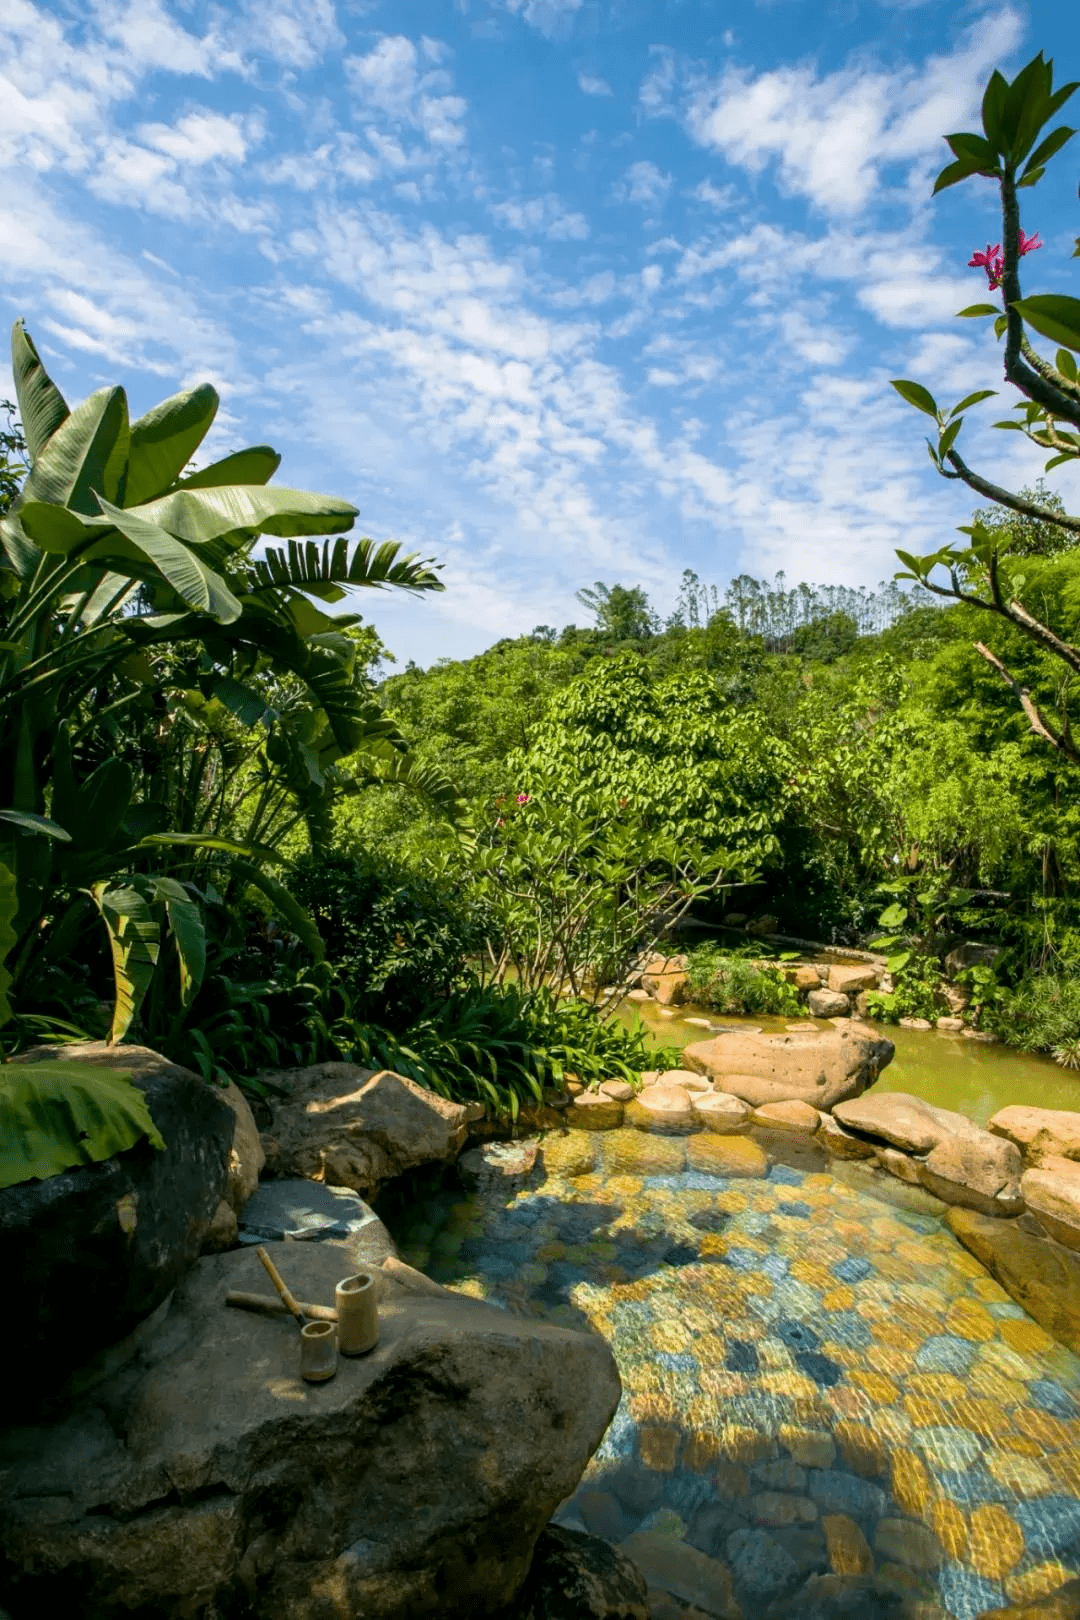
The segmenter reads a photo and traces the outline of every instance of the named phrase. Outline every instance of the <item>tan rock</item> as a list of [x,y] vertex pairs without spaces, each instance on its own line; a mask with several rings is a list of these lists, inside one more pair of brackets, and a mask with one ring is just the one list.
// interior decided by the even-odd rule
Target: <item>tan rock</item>
[[818,1026],[815,1022],[808,1020],[799,1020],[785,1025],[785,1029],[789,1032],[817,1032]]
[[879,977],[879,970],[871,964],[864,965],[831,965],[828,974],[828,985],[830,989],[848,995],[853,995],[861,991],[871,990],[877,988]]
[[885,1142],[908,1153],[925,1154],[948,1136],[981,1138],[989,1134],[961,1114],[939,1108],[918,1097],[901,1092],[876,1092],[837,1105],[833,1110],[835,1118],[846,1128]]
[[731,1573],[726,1564],[710,1557],[679,1538],[657,1532],[638,1530],[621,1544],[620,1551],[632,1559],[651,1590],[669,1594],[718,1620],[735,1620],[742,1612],[735,1598]]
[[760,1145],[747,1136],[707,1133],[692,1138],[686,1143],[687,1168],[722,1177],[758,1179],[765,1178],[773,1161]]
[[1080,1354],[1080,1255],[1021,1229],[1020,1221],[989,1218],[966,1208],[951,1208],[945,1216],[947,1224],[960,1241],[988,1269],[1010,1296],[1054,1338]]
[[842,1029],[769,1034],[739,1030],[687,1046],[682,1057],[687,1067],[709,1075],[720,1090],[731,1092],[754,1105],[797,1099],[825,1111],[844,1099],[859,1095],[892,1059],[895,1046],[868,1026],[850,1022]]
[[662,1005],[679,1005],[689,998],[689,979],[686,969],[686,955],[652,957],[642,973],[642,986]]
[[711,1091],[706,1093],[693,1095],[692,1100],[694,1111],[706,1130],[721,1134],[733,1134],[749,1129],[750,1119],[750,1109],[748,1104],[731,1093]]
[[275,1105],[273,1129],[262,1136],[267,1159],[278,1177],[304,1177],[350,1188],[362,1194],[376,1190],[382,1182],[422,1164],[453,1160],[465,1142],[468,1124],[466,1109],[388,1070],[377,1073],[346,1063],[327,1063],[275,1074],[273,1079],[288,1088],[288,1100]]
[[962,1018],[958,1016],[941,1016],[935,1022],[935,1028],[940,1031],[948,1033],[956,1033],[961,1031],[964,1027]]
[[950,1136],[939,1142],[919,1165],[919,1180],[927,1190],[947,1203],[971,1208],[989,1216],[1012,1216],[1020,1214],[1025,1206],[1020,1186],[1022,1160],[1015,1144],[993,1136],[988,1132],[981,1132],[978,1139]]
[[823,1116],[819,1111],[809,1104],[793,1099],[781,1102],[764,1104],[753,1110],[752,1117],[753,1123],[762,1127],[808,1134],[816,1132]]
[[918,1017],[902,1017],[898,1021],[900,1027],[911,1030],[928,1030],[932,1028],[931,1022],[927,1019]]
[[236,1240],[238,1228],[237,1213],[229,1202],[223,1199],[219,1202],[203,1242],[202,1254],[212,1254],[230,1249]]
[[235,1213],[239,1215],[258,1184],[259,1174],[265,1163],[265,1154],[259,1132],[249,1105],[241,1090],[233,1081],[220,1094],[233,1110],[236,1122],[227,1171],[225,1198]]
[[599,1092],[611,1099],[620,1102],[628,1102],[633,1100],[635,1095],[633,1087],[623,1080],[611,1079],[600,1083]]
[[689,1069],[676,1069],[667,1071],[658,1077],[658,1083],[667,1086],[673,1085],[678,1086],[689,1092],[696,1092],[705,1093],[712,1089],[710,1080],[700,1073]]
[[1049,1157],[1080,1161],[1080,1112],[1013,1105],[998,1111],[989,1121],[989,1130],[1016,1143],[1030,1164]]
[[622,1125],[624,1117],[624,1104],[600,1092],[585,1091],[575,1097],[565,1116],[566,1124],[573,1129],[602,1130],[615,1129]]
[[633,1117],[626,1120],[641,1129],[681,1134],[685,1134],[702,1128],[692,1106],[690,1094],[681,1086],[661,1083],[646,1089],[632,1106]]
[[1050,1156],[1043,1159],[1038,1167],[1027,1170],[1021,1178],[1022,1195],[1028,1207],[1044,1230],[1061,1243],[1072,1250],[1080,1250],[1080,1165],[1075,1160]]
[[847,996],[830,988],[821,988],[810,992],[807,998],[808,1011],[816,1017],[824,1018],[845,1017],[850,1015],[851,1005]]
[[874,1557],[861,1528],[845,1514],[822,1515],[821,1526],[825,1536],[830,1565],[834,1573],[842,1575],[859,1575],[872,1573],[874,1568]]
[[875,1161],[878,1165],[896,1178],[910,1185],[920,1185],[920,1161],[895,1148],[878,1146],[874,1150]]
[[799,991],[807,991],[819,989],[822,983],[822,976],[817,967],[810,965],[802,965],[795,967],[791,975],[791,981]]
[[872,1143],[845,1130],[837,1121],[835,1115],[821,1114],[817,1138],[831,1156],[845,1160],[862,1160],[874,1158],[875,1149]]

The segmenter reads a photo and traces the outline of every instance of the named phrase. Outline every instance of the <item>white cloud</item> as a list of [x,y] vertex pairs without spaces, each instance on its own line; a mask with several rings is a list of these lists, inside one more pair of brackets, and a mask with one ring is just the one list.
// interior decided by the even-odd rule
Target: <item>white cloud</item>
[[890,73],[861,62],[820,78],[811,66],[785,66],[756,75],[730,67],[715,81],[694,90],[685,116],[688,131],[699,144],[719,152],[729,163],[757,173],[775,159],[782,188],[835,215],[854,215],[863,210],[880,187],[882,168],[891,163],[912,163],[942,151],[942,132],[971,124],[988,70],[1014,47],[1023,29],[1019,13],[1007,7],[979,18],[950,55],[929,58],[920,69],[906,67]]
[[671,50],[663,47],[651,47],[654,65],[643,81],[639,93],[639,99],[642,106],[650,116],[672,115],[673,111],[672,100],[677,74],[675,55]]
[[587,95],[598,96],[610,96],[614,94],[609,83],[601,77],[578,73],[578,84],[581,91]]
[[139,127],[138,133],[142,142],[181,164],[200,165],[217,160],[236,163],[244,161],[252,131],[251,123],[238,115],[226,116],[203,109],[197,109],[181,118],[175,125],[145,124]]
[[646,206],[663,199],[671,187],[672,178],[649,160],[641,160],[631,165],[615,189],[618,199]]
[[237,39],[250,51],[270,56],[290,69],[306,71],[321,61],[330,50],[340,48],[345,42],[338,25],[332,0],[247,0],[242,13],[244,21],[235,31]]
[[420,130],[432,147],[448,149],[460,146],[465,139],[462,123],[468,104],[458,96],[446,93],[451,83],[448,73],[436,67],[423,70],[422,62],[430,62],[438,48],[433,41],[423,40],[420,49],[406,36],[383,36],[368,55],[345,58],[345,69],[356,98],[356,114],[362,121],[375,123],[380,113],[395,124]]
[[584,215],[567,210],[557,195],[550,193],[544,196],[523,201],[512,200],[492,205],[491,212],[501,223],[514,230],[529,235],[543,234],[554,240],[583,240],[589,236],[589,224]]
[[583,6],[583,0],[506,0],[506,9],[513,14],[521,14],[524,21],[549,38],[564,35],[572,25],[573,16]]

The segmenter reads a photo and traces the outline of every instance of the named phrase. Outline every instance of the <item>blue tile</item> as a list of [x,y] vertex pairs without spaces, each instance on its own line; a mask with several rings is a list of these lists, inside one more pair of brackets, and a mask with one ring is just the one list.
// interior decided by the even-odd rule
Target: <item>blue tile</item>
[[691,1171],[685,1173],[680,1179],[681,1185],[690,1190],[701,1191],[722,1191],[726,1189],[729,1183],[726,1179],[697,1171]]
[[769,1254],[762,1259],[759,1269],[776,1281],[788,1273],[788,1261],[782,1256],[778,1254]]
[[762,1258],[756,1251],[750,1250],[737,1245],[732,1245],[727,1249],[726,1258],[729,1264],[739,1271],[750,1272],[760,1269]]
[[670,1370],[696,1374],[698,1367],[696,1359],[691,1353],[658,1352],[655,1356],[656,1363]]
[[1010,1509],[1024,1533],[1028,1552],[1039,1557],[1052,1557],[1080,1551],[1080,1500],[1059,1495],[1044,1497],[1018,1503]]
[[818,1349],[820,1342],[819,1334],[806,1322],[789,1318],[782,1318],[773,1325],[773,1333],[786,1345],[794,1351],[812,1351]]
[[758,1353],[754,1345],[731,1339],[728,1343],[725,1364],[727,1370],[742,1373],[755,1373],[759,1367]]
[[824,1513],[841,1513],[860,1520],[877,1520],[883,1514],[886,1503],[886,1494],[881,1488],[858,1476],[838,1470],[817,1470],[810,1470],[808,1484],[809,1495]]
[[933,1469],[933,1476],[941,1492],[959,1505],[968,1506],[994,1502],[1009,1504],[1010,1510],[1014,1499],[1014,1492],[994,1480],[982,1463],[976,1463],[964,1470],[949,1470]]
[[989,1609],[996,1609],[1005,1605],[1006,1601],[1004,1590],[999,1584],[977,1575],[958,1563],[949,1563],[939,1572],[938,1583],[942,1598],[950,1614],[958,1620],[976,1620]]
[[975,1356],[978,1346],[955,1335],[943,1334],[929,1337],[915,1356],[915,1365],[920,1371],[962,1374],[967,1372]]
[[849,1348],[863,1348],[871,1343],[872,1333],[866,1321],[853,1310],[828,1311],[822,1318],[821,1329],[823,1336]]
[[832,1267],[833,1274],[842,1282],[852,1284],[861,1280],[871,1273],[872,1267],[869,1261],[860,1256],[849,1256]]
[[631,1457],[633,1453],[637,1427],[630,1413],[629,1406],[629,1396],[624,1392],[614,1416],[595,1455],[596,1459],[603,1461],[617,1461]]
[[842,1375],[843,1369],[826,1355],[815,1352],[798,1351],[794,1358],[798,1367],[822,1387],[831,1387],[838,1383]]
[[786,1201],[779,1203],[777,1207],[779,1212],[789,1216],[804,1219],[810,1218],[812,1211],[810,1206],[801,1201]]
[[768,1178],[773,1182],[792,1187],[801,1187],[805,1178],[803,1173],[781,1163],[774,1165]]
[[1077,1402],[1055,1379],[1038,1379],[1028,1386],[1033,1403],[1045,1411],[1063,1420],[1071,1419],[1077,1415]]

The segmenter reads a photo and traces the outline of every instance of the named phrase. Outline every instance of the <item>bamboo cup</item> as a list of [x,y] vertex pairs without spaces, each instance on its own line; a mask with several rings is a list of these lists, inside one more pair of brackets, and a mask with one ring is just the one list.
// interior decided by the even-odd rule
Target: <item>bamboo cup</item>
[[341,1353],[348,1356],[360,1355],[369,1351],[377,1344],[379,1333],[376,1278],[372,1272],[362,1271],[338,1282],[335,1291],[335,1302],[338,1324],[338,1340]]
[[335,1375],[337,1368],[337,1335],[335,1325],[321,1320],[306,1323],[301,1332],[301,1375],[307,1382],[326,1382]]

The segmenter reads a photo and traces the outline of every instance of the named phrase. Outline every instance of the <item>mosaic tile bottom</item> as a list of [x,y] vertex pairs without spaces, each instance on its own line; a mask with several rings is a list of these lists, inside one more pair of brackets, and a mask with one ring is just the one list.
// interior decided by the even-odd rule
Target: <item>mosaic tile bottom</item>
[[[735,1617],[785,1611],[812,1574],[867,1578],[873,1588],[865,1611],[973,1620],[989,1608],[1039,1597],[1080,1572],[1080,1361],[1025,1315],[933,1215],[893,1206],[824,1172],[775,1164],[765,1179],[747,1181],[688,1168],[684,1141],[622,1132],[551,1138],[525,1180],[494,1177],[476,1195],[441,1195],[414,1209],[399,1236],[404,1257],[447,1285],[509,1309],[602,1333],[613,1349],[624,1385],[621,1405],[575,1496],[557,1514],[558,1521],[628,1545],[657,1587],[701,1613]],[[882,1594],[895,1591],[900,1608],[882,1608]]]

